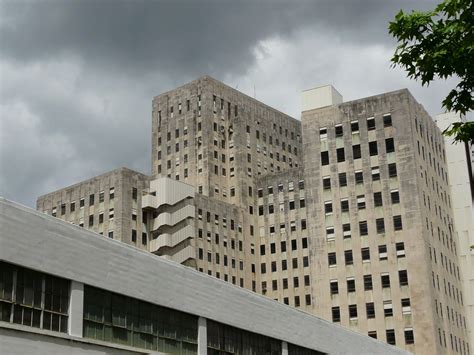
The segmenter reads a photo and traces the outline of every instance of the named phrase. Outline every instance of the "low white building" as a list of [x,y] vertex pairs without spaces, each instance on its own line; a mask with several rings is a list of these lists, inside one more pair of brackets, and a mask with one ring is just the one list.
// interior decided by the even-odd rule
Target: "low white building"
[[235,286],[160,257],[6,200],[0,198],[0,354],[155,354],[162,353],[187,354],[402,354],[403,350],[344,328],[239,287]]

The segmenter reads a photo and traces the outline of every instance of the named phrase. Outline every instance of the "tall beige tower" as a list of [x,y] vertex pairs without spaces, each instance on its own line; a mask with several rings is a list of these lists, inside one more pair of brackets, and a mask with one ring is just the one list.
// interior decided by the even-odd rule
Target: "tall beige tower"
[[310,245],[312,253],[313,296],[316,300],[314,313],[345,326],[420,354],[444,354],[467,353],[468,343],[462,284],[458,262],[458,243],[453,227],[453,221],[443,137],[433,120],[406,90],[393,92],[344,103],[336,96],[316,97],[313,109],[308,102],[302,116],[306,193],[308,197]]

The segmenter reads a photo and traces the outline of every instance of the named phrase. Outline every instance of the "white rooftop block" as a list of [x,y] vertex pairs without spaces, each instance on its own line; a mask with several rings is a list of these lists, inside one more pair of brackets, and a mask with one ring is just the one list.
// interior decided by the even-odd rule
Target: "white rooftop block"
[[337,105],[343,102],[343,98],[341,94],[331,85],[327,85],[319,87],[306,90],[303,91],[301,97],[301,111],[306,111],[316,109],[327,106]]

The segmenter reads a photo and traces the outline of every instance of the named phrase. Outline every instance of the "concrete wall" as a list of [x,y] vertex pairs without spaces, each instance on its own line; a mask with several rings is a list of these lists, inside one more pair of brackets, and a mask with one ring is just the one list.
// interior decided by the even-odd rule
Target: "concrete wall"
[[36,331],[26,327],[14,327],[8,328],[4,327],[0,327],[0,353],[7,355],[26,355],[30,354],[43,355],[62,355],[66,354],[71,355],[119,355],[160,354],[156,352],[142,351],[137,349],[133,350],[127,347],[115,346],[111,344],[110,346],[102,345],[91,340],[76,338],[65,336],[60,336],[46,332]]

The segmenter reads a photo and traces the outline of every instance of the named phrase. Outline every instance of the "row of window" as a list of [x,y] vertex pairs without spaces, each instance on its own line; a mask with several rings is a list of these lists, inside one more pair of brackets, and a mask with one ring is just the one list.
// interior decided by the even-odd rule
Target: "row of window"
[[[323,190],[330,190],[335,184],[333,181],[331,184],[331,176],[323,176],[322,180],[322,184]],[[354,184],[364,184],[364,174],[362,170],[356,170],[354,173]],[[348,181],[347,172],[337,174],[338,179],[339,187],[345,187],[348,185]],[[372,182],[380,180],[380,171],[379,166],[371,167],[371,177]],[[388,177],[392,178],[397,176],[397,168],[396,163],[389,163],[388,166]]]
[[[275,192],[282,193],[285,191],[291,192],[295,190],[295,182],[290,180],[287,184],[287,186],[285,190],[285,185],[282,183],[278,183],[275,190],[274,186],[270,186],[266,187],[267,195],[271,195]],[[305,189],[304,180],[299,180],[296,185],[298,189],[299,190],[301,191]],[[264,196],[264,189],[262,188],[258,188],[257,193],[257,194],[259,198],[263,198]]]
[[[366,200],[365,195],[356,195],[355,205],[358,210],[362,210],[366,208]],[[383,203],[382,192],[374,192],[373,195],[373,207],[382,207]],[[390,191],[390,195],[392,204],[399,204],[400,200],[398,188]],[[340,201],[341,212],[349,212],[349,198],[342,198]],[[326,215],[333,213],[333,201],[324,201],[325,211]],[[293,202],[293,210],[294,208],[294,200]]]
[[[375,302],[369,302],[365,304],[366,311],[366,315],[367,319],[373,319],[376,317]],[[384,317],[393,317],[393,305],[391,300],[383,301],[383,309]],[[403,315],[411,314],[410,298],[406,298],[401,300],[401,306]],[[348,306],[348,314],[350,320],[354,320],[358,318],[358,309],[357,304],[352,304]],[[333,322],[340,322],[341,318],[339,305],[332,308],[332,318]]]
[[159,306],[86,285],[84,289],[84,337],[142,348],[157,350],[161,352],[187,354],[197,354],[197,317],[189,314]]
[[[287,252],[287,242],[285,241],[281,241],[280,243],[280,247],[277,254],[281,255],[281,253],[283,253]],[[295,251],[298,250],[298,241],[297,239],[293,239],[292,241],[291,239],[291,251]],[[276,254],[277,252],[277,244],[275,243],[270,243],[270,254]],[[306,237],[301,239],[301,248],[304,249],[308,248],[308,240]],[[266,246],[267,245],[264,244],[260,245],[260,255],[265,257],[266,253]]]
[[[243,251],[243,241],[239,240],[237,241],[238,243],[237,244],[235,239],[231,239],[230,242],[230,246],[229,244],[226,236],[224,236],[222,242],[223,247],[226,248],[230,247],[233,250],[237,249],[236,248],[236,244],[238,245],[238,249],[239,251]],[[212,232],[208,230],[206,233],[208,243],[209,242],[211,242],[214,238],[214,244],[219,245],[221,240],[220,236],[218,233],[214,233],[214,237],[213,239],[212,236]],[[198,236],[201,240],[203,237],[203,230],[199,228],[198,231]]]
[[[276,261],[272,261],[268,264],[270,264],[270,270],[272,273],[278,271],[277,263]],[[299,258],[296,257],[291,259],[291,264],[293,269],[298,269],[299,261],[298,263]],[[264,262],[260,264],[260,273],[262,274],[266,274],[267,270],[267,263]],[[282,259],[284,260],[281,260],[281,271],[286,271],[288,268],[288,264],[286,259]],[[303,267],[309,267],[309,257],[305,255],[302,259],[303,263],[302,262]]]
[[[286,233],[288,228],[286,227],[289,225],[289,230],[294,233],[297,229],[297,225],[296,221],[290,221],[289,224],[283,223],[279,223],[279,232],[280,234],[284,234]],[[299,224],[300,226],[300,230],[302,231],[307,229],[307,224],[306,219],[301,219]],[[272,224],[272,225],[269,226],[269,235],[272,236],[274,235],[276,230],[276,226]],[[265,236],[265,227],[260,227],[260,235],[261,237]]]
[[[372,275],[368,274],[363,276],[363,286],[364,291],[368,291],[373,290],[373,280]],[[408,286],[408,277],[407,270],[398,270],[399,287]],[[383,288],[390,288],[391,286],[390,276],[388,272],[385,272],[380,274],[381,286]],[[356,292],[356,282],[354,277],[348,277],[346,280],[346,289],[348,293]],[[331,295],[339,294],[339,280],[330,280],[330,284],[329,287]]]
[[[386,232],[385,225],[385,218],[377,218],[375,221],[377,234],[382,234]],[[359,221],[359,236],[368,236],[368,225],[367,221]],[[343,239],[348,239],[352,237],[351,231],[351,227],[350,223],[346,223],[342,225]],[[402,221],[401,216],[393,216],[393,221],[394,231],[398,231],[403,229]],[[327,241],[335,241],[335,235],[334,226],[327,226],[326,229],[326,235]]]
[[[376,121],[375,117],[370,117],[366,119],[366,123],[367,131],[376,130]],[[334,127],[334,133],[336,138],[344,136],[344,131],[343,124],[336,124]],[[354,120],[350,122],[350,128],[351,134],[359,134],[359,120]],[[384,128],[392,126],[392,118],[391,114],[384,114],[382,120]],[[320,139],[323,140],[328,138],[328,127],[324,127],[319,130]]]
[[[60,215],[66,215],[66,207],[67,207],[66,203],[59,205]],[[98,194],[98,199],[99,203],[104,202],[105,196],[105,192],[101,190]],[[77,202],[73,201],[69,203],[69,209],[70,213],[75,212],[76,208],[76,203]],[[109,190],[109,200],[113,200],[115,196],[115,190],[112,186]],[[93,206],[95,202],[95,194],[89,194],[89,206]],[[79,198],[79,208],[84,208],[85,204],[85,198]],[[51,215],[55,217],[57,216],[57,206],[52,207],[52,211]],[[136,200],[136,193],[133,195]],[[136,191],[136,188],[133,189]]]
[[[289,200],[287,204],[284,202],[280,202],[279,205],[279,211],[282,212],[294,210],[297,208],[301,209],[306,207],[306,205],[305,198],[300,198],[298,202],[295,203],[295,200]],[[272,214],[275,212],[274,209],[274,205],[272,204],[268,204],[267,209],[266,207],[267,214]],[[263,204],[258,206],[259,216],[263,216],[264,214],[264,208]],[[286,208],[285,210],[285,206],[286,204]]]
[[[454,351],[459,352],[463,354],[468,355],[470,354],[469,343],[468,343],[463,340],[461,342],[461,338],[459,338],[452,334],[450,334],[450,340],[451,349]],[[438,329],[438,333],[439,341],[440,345],[445,347],[446,349],[447,347],[446,337],[446,333],[443,329],[443,332],[439,327]]]
[[[378,259],[381,261],[388,259],[387,245],[378,245]],[[344,265],[353,265],[354,263],[353,250],[344,250]],[[405,250],[403,242],[397,242],[395,246],[397,258],[401,258],[405,257]],[[366,247],[361,249],[361,262],[370,262],[370,248]],[[329,267],[333,267],[337,266],[337,261],[336,252],[328,252],[328,263]]]
[[69,296],[70,282],[64,279],[52,276],[24,268],[0,261],[0,320],[6,322],[15,323],[48,330],[66,333],[67,331],[69,304]]
[[[281,141],[281,148],[283,151],[287,150],[290,154],[293,153],[297,157],[298,153],[297,147],[293,147],[285,142]],[[260,131],[256,129],[255,134],[257,140],[260,140]],[[266,134],[264,131],[262,134],[262,139],[265,144],[266,142]],[[273,141],[272,136],[269,136],[269,144],[273,146]],[[275,146],[280,146],[280,143],[278,138],[276,138],[275,141]],[[247,125],[246,130],[249,135],[250,133],[250,127],[251,126]],[[295,133],[291,132],[292,139],[294,139],[294,134]]]
[[[300,287],[300,279],[298,276],[294,276],[296,277],[293,277],[293,283],[291,287],[293,290]],[[282,289],[286,291],[289,287],[289,282],[288,278],[282,278]],[[304,275],[304,279],[303,277],[305,287],[310,286],[310,279],[309,275]],[[280,280],[272,280],[272,291],[277,291],[278,289],[278,281]],[[262,287],[262,292],[266,294],[267,288],[267,281],[262,281],[261,285]],[[306,305],[310,305],[310,302],[309,304]]]
[[[454,308],[450,308],[447,304],[446,307],[446,312],[448,320],[454,324],[458,327],[462,327],[465,329],[467,329],[465,317],[460,314],[461,313],[456,312]],[[438,305],[438,301],[439,300],[435,299],[435,303],[436,311],[437,315],[441,317],[442,320],[444,318],[443,313],[443,305],[441,301],[440,301]]]
[[[217,265],[220,265],[221,261],[220,254],[216,252],[214,255],[214,259],[212,256],[213,252],[209,251],[207,253],[207,260],[209,263],[213,263]],[[198,256],[199,260],[203,260],[204,258],[204,251],[202,248],[198,248]],[[223,266],[229,266],[228,259],[230,258],[226,255],[223,255]],[[231,258],[231,266],[234,270],[236,267],[236,260],[235,258]],[[241,259],[239,262],[239,270],[243,271],[244,267],[244,263]]]
[[[369,149],[369,156],[377,156],[379,153],[377,141],[372,141],[368,143]],[[385,141],[385,153],[393,153],[395,150],[394,142],[393,138],[386,138]],[[357,144],[352,146],[352,157],[354,160],[362,158],[361,149],[361,145]],[[345,148],[336,148],[336,160],[338,163],[346,161]],[[321,151],[321,165],[325,166],[330,164],[330,156],[329,151]]]
[[[413,329],[411,328],[405,328],[404,331],[404,336],[405,344],[414,344],[414,336]],[[397,344],[395,334],[395,330],[393,329],[387,329],[386,332],[386,340],[388,344],[395,345]],[[368,331],[368,336],[373,337],[371,338],[377,339],[377,331]]]

